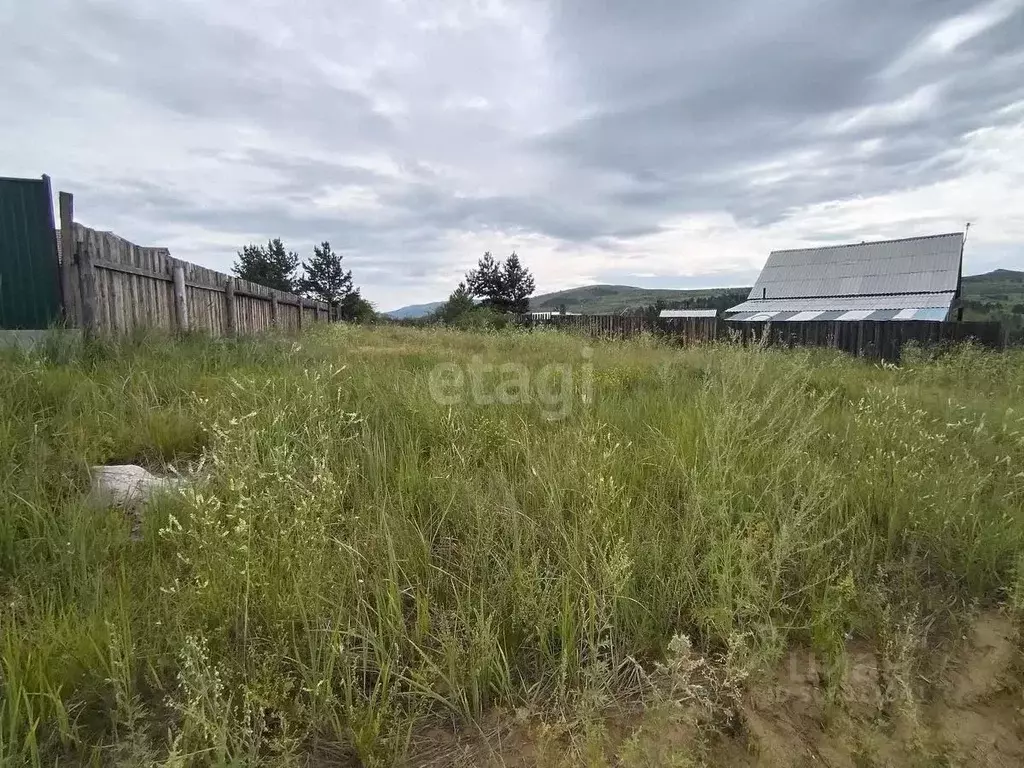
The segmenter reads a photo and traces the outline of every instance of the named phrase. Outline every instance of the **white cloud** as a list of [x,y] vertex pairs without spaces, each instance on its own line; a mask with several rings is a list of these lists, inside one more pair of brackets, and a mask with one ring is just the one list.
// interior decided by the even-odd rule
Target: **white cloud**
[[950,53],[962,45],[1005,20],[1024,5],[1020,0],[994,0],[980,8],[953,18],[937,26],[923,41],[922,48],[934,55],[944,55]]
[[933,113],[939,102],[943,88],[941,83],[930,83],[920,87],[905,97],[891,101],[872,105],[859,109],[836,114],[827,121],[826,131],[842,134],[871,128],[873,129],[891,127],[914,122]]
[[890,76],[897,75],[915,66],[949,55],[966,43],[1008,19],[1018,10],[1024,6],[1024,0],[992,0],[985,5],[941,22],[930,30],[890,66],[886,73]]

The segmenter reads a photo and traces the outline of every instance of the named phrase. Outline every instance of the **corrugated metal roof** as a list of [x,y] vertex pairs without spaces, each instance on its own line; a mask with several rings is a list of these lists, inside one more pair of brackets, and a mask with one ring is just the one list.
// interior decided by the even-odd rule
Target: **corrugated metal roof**
[[789,322],[854,321],[863,320],[880,321],[905,320],[928,321],[944,321],[948,315],[948,309],[938,308],[910,308],[901,310],[884,309],[880,310],[868,310],[805,312],[779,311],[761,312],[741,312],[727,318],[731,322]]
[[662,318],[712,318],[717,316],[717,310],[713,309],[688,309],[684,310],[661,310],[659,317]]
[[835,319],[842,321],[853,321],[866,320],[873,314],[873,310],[852,310],[844,313]]
[[955,292],[959,283],[963,237],[962,232],[926,237],[806,249],[774,251],[769,257],[748,298],[752,300],[762,299],[803,298],[942,292]]
[[842,311],[933,308],[948,309],[956,296],[952,291],[942,293],[923,293],[892,295],[837,297],[802,298],[767,300],[749,300],[727,310],[728,313],[779,311],[804,312],[837,310]]
[[937,308],[926,308],[916,311],[913,319],[915,320],[936,321],[937,322],[946,320],[948,316],[948,310],[945,310]]

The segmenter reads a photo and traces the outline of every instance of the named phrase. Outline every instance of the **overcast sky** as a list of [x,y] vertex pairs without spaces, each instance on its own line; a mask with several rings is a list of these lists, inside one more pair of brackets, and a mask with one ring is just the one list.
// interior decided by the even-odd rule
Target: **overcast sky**
[[971,220],[965,272],[1024,267],[1024,0],[739,0],[715,3],[674,0],[200,0],[0,0],[0,176],[52,176],[55,187],[75,193],[76,220],[145,245],[167,246],[178,257],[227,272],[241,245],[277,236],[308,258],[313,243],[327,238],[350,266],[365,295],[383,309],[444,298],[485,249],[500,257],[515,249],[536,276],[539,293],[593,282],[676,287],[750,284],[772,248],[960,230]]

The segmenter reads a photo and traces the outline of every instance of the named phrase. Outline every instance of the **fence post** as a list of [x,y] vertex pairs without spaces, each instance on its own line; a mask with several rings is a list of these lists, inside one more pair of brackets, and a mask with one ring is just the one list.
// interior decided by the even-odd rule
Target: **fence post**
[[86,338],[95,338],[98,333],[96,274],[92,259],[92,254],[87,242],[83,244],[78,254],[82,304],[82,324],[84,332]]
[[237,318],[235,288],[235,278],[228,277],[225,287],[226,309],[226,331],[229,336],[234,336],[237,332]]
[[173,266],[172,272],[174,299],[176,317],[179,332],[188,332],[189,326],[188,308],[184,272],[184,266],[177,264]]
[[280,321],[280,311],[279,300],[276,291],[273,291],[271,298],[271,307],[272,323],[275,329],[279,329],[281,324]]
[[302,331],[303,327],[304,301],[302,297],[298,297],[297,303],[298,307],[298,330]]
[[60,267],[60,282],[65,324],[72,326],[78,326],[81,322],[79,307],[80,299],[76,297],[76,291],[78,287],[72,276],[72,272],[75,255],[75,249],[73,227],[73,195],[62,191],[58,193],[59,207],[61,251],[62,257]]

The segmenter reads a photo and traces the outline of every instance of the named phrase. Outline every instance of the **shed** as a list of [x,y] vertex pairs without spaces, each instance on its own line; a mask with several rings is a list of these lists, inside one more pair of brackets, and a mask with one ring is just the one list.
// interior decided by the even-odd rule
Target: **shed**
[[893,240],[772,252],[746,301],[727,310],[727,319],[737,321],[906,320],[942,321],[948,319],[960,297],[964,237],[963,232]]

